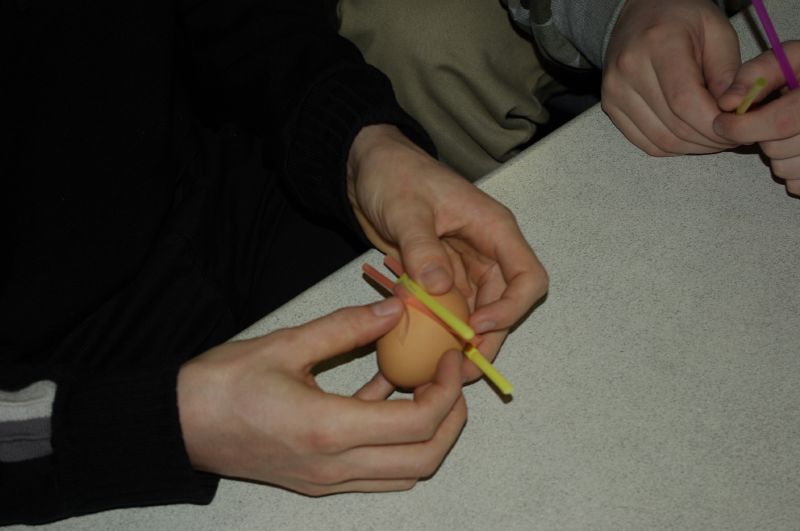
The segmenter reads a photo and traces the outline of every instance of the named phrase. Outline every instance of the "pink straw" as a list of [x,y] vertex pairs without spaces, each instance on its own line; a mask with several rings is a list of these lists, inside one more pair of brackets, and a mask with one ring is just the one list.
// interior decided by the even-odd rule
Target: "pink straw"
[[785,51],[775,30],[772,22],[762,0],[752,0],[752,4],[761,22],[788,86],[791,90],[799,88],[798,81],[786,55]]

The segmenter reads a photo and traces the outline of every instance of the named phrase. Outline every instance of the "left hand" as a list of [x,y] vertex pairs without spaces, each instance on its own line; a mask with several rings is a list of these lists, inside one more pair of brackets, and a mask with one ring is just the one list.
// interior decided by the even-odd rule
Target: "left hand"
[[602,88],[602,108],[625,136],[636,146],[652,156],[713,153],[735,146],[731,141],[720,136],[713,130],[712,122],[720,112],[716,99],[728,87],[740,64],[738,40],[732,27],[721,11],[707,0],[628,0],[615,26],[606,52]]
[[[487,359],[493,360],[511,326],[521,319],[546,292],[548,283],[547,274],[524,237],[511,211],[416,146],[393,125],[373,125],[361,130],[352,144],[348,161],[348,189],[351,202],[364,231],[377,248],[400,259],[410,276],[421,283],[432,294],[444,294],[455,285],[467,298],[472,309],[469,324],[485,339],[480,348]],[[476,380],[482,373],[465,358],[463,368],[464,380]]]
[[[772,171],[776,176],[785,179],[787,192],[800,197],[800,89],[790,91],[761,107],[752,109],[740,116],[730,112],[721,115],[714,121],[714,127],[719,134],[737,143],[748,144],[758,142],[763,152],[770,160]],[[786,82],[775,58],[774,53],[770,50],[749,61],[742,66],[729,90],[720,97],[720,107],[727,111],[734,111],[748,90],[759,76],[765,78],[767,83],[757,100],[784,86]],[[800,64],[800,40],[784,44],[787,55],[796,72]]]

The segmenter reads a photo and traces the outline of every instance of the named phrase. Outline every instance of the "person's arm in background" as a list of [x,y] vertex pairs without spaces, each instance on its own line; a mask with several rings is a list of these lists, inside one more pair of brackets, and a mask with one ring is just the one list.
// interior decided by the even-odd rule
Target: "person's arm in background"
[[738,38],[722,10],[709,0],[678,0],[667,2],[655,0],[627,0],[610,35],[605,53],[602,94],[603,108],[615,124],[630,141],[649,154],[657,156],[710,153],[734,147],[735,143],[722,137],[713,130],[713,121],[720,112],[716,100],[729,86],[740,63]]
[[[758,98],[759,102],[772,92],[786,87],[786,81],[772,51],[767,51],[742,65],[729,89],[719,97],[720,107],[726,112],[717,117],[714,123],[715,131],[723,137],[740,144],[758,143],[765,155],[769,158],[772,171],[775,175],[784,179],[787,191],[792,195],[800,196],[800,90],[787,91],[762,106],[752,108],[742,115],[738,115],[733,112],[757,78],[762,77],[768,81]],[[786,53],[795,71],[800,70],[800,42],[794,41],[785,44]]]
[[[554,60],[577,67],[589,65],[603,69],[602,106],[614,123],[631,142],[649,154],[657,156],[680,154],[717,152],[736,145],[714,133],[712,121],[720,113],[715,99],[726,90],[739,64],[738,40],[722,10],[710,0],[678,0],[667,2],[656,0],[545,0],[531,3],[531,29],[540,47]],[[568,50],[570,43],[576,51]]]

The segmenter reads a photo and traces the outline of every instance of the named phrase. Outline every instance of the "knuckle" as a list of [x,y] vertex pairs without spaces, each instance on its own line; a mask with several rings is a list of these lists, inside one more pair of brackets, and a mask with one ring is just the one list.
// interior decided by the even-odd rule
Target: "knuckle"
[[285,346],[285,350],[292,351],[299,347],[303,333],[298,326],[291,328],[287,328],[274,332],[274,337],[280,340]]
[[550,278],[548,272],[542,267],[540,273],[535,276],[533,283],[533,297],[537,300],[545,295],[549,290],[550,282]]
[[414,479],[407,479],[405,480],[400,480],[397,485],[397,491],[409,490],[416,486],[418,480]]
[[642,62],[638,53],[631,49],[626,49],[619,53],[614,62],[617,70],[625,77],[640,70]]
[[[771,164],[771,168],[773,173],[777,176],[785,179],[791,177],[790,167],[782,160],[774,160]],[[787,184],[788,187],[788,181]]]
[[659,48],[663,47],[664,43],[669,41],[675,35],[670,35],[671,31],[670,27],[668,25],[660,24],[654,24],[643,31],[641,41],[646,47],[654,46]]
[[300,492],[305,495],[312,497],[322,497],[327,495],[330,493],[329,489],[323,486],[319,485],[306,485]]
[[307,481],[314,484],[319,487],[321,491],[325,491],[325,486],[338,484],[348,479],[345,469],[341,465],[334,463],[330,463],[316,467],[310,472]]
[[438,428],[438,423],[431,417],[429,417],[416,423],[414,427],[414,435],[418,440],[425,441],[431,440],[435,435]]
[[689,90],[682,86],[677,86],[675,87],[671,87],[665,95],[670,107],[676,114],[679,112],[691,112],[695,105],[696,100],[696,96],[692,94]]
[[336,452],[340,450],[340,438],[337,430],[329,423],[322,422],[309,428],[305,435],[305,445],[311,452],[323,454],[328,454]]
[[427,456],[420,460],[417,472],[419,478],[426,478],[434,475],[440,466],[444,456],[437,453]]
[[773,159],[779,158],[781,154],[778,142],[767,141],[760,144],[762,151],[768,158]]
[[651,141],[653,142],[655,149],[652,149],[647,153],[653,156],[665,156],[672,153],[680,152],[679,147],[680,141],[669,130],[655,132]]
[[798,125],[800,118],[800,111],[795,111],[793,112],[782,112],[775,115],[775,128],[779,137],[786,138],[794,135],[798,133]]

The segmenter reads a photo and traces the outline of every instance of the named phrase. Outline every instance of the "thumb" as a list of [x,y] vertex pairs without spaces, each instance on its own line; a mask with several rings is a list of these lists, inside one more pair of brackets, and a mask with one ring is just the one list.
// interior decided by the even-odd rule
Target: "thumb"
[[398,298],[392,297],[369,305],[344,308],[293,329],[294,335],[290,345],[294,359],[305,367],[316,364],[321,361],[371,343],[391,330],[399,321],[404,311],[404,305]]
[[712,22],[707,23],[704,34],[703,57],[703,68],[708,90],[717,99],[728,89],[735,78],[741,64],[741,58],[738,38],[733,28],[720,12],[719,20],[715,17]]
[[[773,51],[768,50],[743,64],[729,88],[719,97],[719,107],[726,111],[731,111],[737,107],[758,78],[762,76],[766,81],[766,85],[759,94],[755,101],[760,101],[773,91],[785,85],[785,79]],[[798,43],[788,43],[786,48],[788,52],[795,52],[800,58],[800,42]]]
[[420,282],[426,291],[435,294],[445,293],[451,289],[453,284],[453,272],[447,253],[436,232],[435,225],[431,211],[427,210],[419,213],[408,212],[402,230],[397,236],[398,243],[401,251],[401,260],[409,275],[414,279]]

